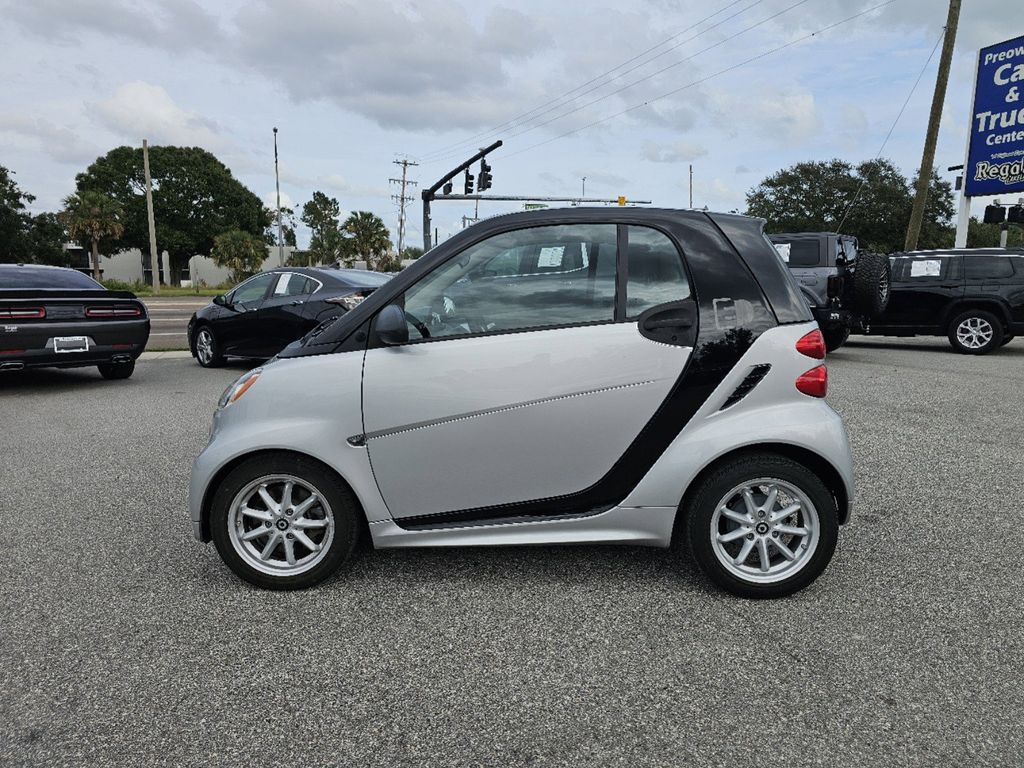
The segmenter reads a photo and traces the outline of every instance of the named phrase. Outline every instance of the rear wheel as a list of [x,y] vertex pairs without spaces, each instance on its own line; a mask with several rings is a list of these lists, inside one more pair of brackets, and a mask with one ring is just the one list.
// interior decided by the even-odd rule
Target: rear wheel
[[718,467],[700,482],[684,511],[690,552],[704,573],[718,586],[736,595],[752,598],[770,598],[786,596],[802,589],[814,581],[830,562],[838,540],[838,512],[835,501],[820,478],[806,467],[790,459],[772,454],[755,454],[736,458]]
[[984,310],[972,309],[964,312],[955,317],[950,324],[948,335],[951,346],[957,351],[964,354],[980,355],[989,353],[1001,344],[1004,335],[1002,325],[995,315]]
[[103,378],[110,380],[126,379],[132,376],[135,366],[135,361],[131,360],[126,362],[108,363],[98,365],[98,369]]
[[824,338],[827,352],[835,351],[844,345],[848,339],[850,334],[850,328],[843,326],[821,330]]
[[193,343],[193,353],[200,365],[209,368],[222,366],[224,359],[212,329],[203,324],[197,331]]
[[237,576],[260,587],[279,590],[303,589],[314,585],[331,576],[351,555],[358,536],[357,505],[351,493],[330,469],[314,460],[288,453],[267,453],[247,460],[231,471],[216,490],[211,508],[210,527],[213,540],[222,559]]

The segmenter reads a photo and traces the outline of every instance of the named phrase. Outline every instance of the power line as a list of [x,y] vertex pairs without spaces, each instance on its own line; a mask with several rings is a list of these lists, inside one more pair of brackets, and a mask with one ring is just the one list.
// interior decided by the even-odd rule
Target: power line
[[625,85],[613,91],[563,113],[525,129],[512,134],[509,138],[515,138],[550,124],[596,104],[655,77],[696,58],[752,30],[765,24],[803,4],[810,0],[796,0],[798,1],[777,12],[691,55]]
[[[927,60],[921,70],[888,131],[874,159],[875,162],[880,158],[899,121],[904,113],[912,97],[928,68],[935,53],[945,36],[945,27],[932,49]],[[841,231],[843,224],[857,201],[867,181],[866,176],[861,182],[853,198],[848,205],[836,229],[837,232]]]
[[504,156],[513,157],[577,133],[639,109],[722,75],[791,47],[881,8],[891,4],[897,0],[885,0],[885,1],[803,36],[698,79],[632,106],[574,129],[539,142]]
[[508,128],[515,127],[517,123],[522,124],[555,110],[570,98],[577,98],[609,84],[609,82],[600,83],[584,91],[583,89],[613,74],[618,78],[630,73],[696,39],[759,4],[765,0],[754,0],[751,4],[691,37],[686,39],[624,71],[617,71],[623,68],[733,7],[748,0],[732,0],[728,5],[696,22],[688,27],[614,67],[562,94],[489,130],[422,155],[420,160],[428,163],[436,162],[450,155],[452,151],[477,142],[481,138],[495,135]]

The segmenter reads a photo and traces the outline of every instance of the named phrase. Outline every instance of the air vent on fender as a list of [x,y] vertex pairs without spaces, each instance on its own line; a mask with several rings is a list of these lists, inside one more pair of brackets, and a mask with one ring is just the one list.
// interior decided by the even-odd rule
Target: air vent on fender
[[767,364],[761,364],[753,367],[753,368],[727,399],[719,410],[724,410],[734,405],[741,400],[753,390],[763,379],[771,369],[771,365]]

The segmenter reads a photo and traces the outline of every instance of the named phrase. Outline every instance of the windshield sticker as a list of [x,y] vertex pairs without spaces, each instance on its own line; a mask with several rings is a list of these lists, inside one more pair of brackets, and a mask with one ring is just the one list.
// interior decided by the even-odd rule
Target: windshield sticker
[[941,276],[941,260],[930,259],[928,260],[916,260],[911,262],[910,277],[937,277]]
[[538,268],[544,268],[561,267],[563,260],[563,254],[565,250],[565,246],[555,246],[551,247],[541,247],[537,264]]
[[291,273],[285,273],[280,279],[276,288],[275,287],[274,295],[285,295],[287,292],[287,288],[291,277]]
[[790,258],[791,244],[787,243],[775,243],[775,248],[781,257],[784,262],[788,263]]

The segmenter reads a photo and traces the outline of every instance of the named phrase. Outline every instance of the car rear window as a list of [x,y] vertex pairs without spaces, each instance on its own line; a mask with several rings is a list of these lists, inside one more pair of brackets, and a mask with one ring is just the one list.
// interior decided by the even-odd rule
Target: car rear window
[[[816,266],[819,262],[819,242],[815,240],[794,240],[784,244],[788,246],[788,259],[784,258],[791,267],[810,266]],[[784,245],[781,243],[776,243],[776,249],[780,245]]]
[[102,290],[103,286],[84,274],[71,269],[24,266],[0,268],[0,289],[49,289],[72,290]]
[[965,274],[968,279],[1011,278],[1014,272],[1010,259],[1002,256],[969,256],[964,259]]
[[353,287],[362,288],[375,288],[385,284],[390,279],[390,275],[381,274],[369,271],[353,270],[338,270],[337,278]]

